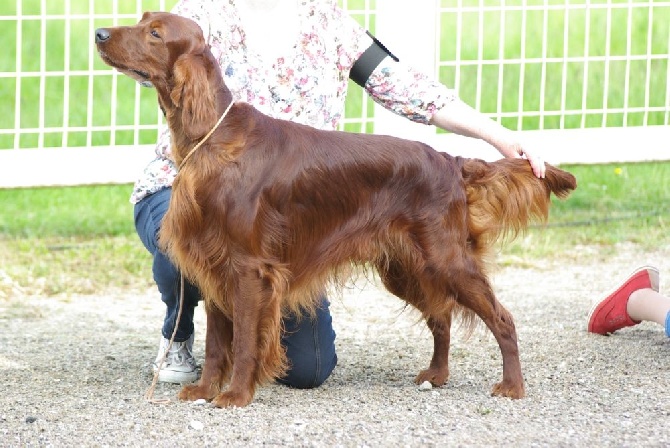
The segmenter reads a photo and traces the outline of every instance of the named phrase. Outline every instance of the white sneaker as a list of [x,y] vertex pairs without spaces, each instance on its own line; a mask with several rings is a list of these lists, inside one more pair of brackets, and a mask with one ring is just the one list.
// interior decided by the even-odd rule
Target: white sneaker
[[[199,368],[193,356],[192,351],[194,336],[192,335],[187,341],[181,342],[173,342],[172,346],[167,354],[158,374],[158,381],[170,383],[190,383],[196,381],[199,376]],[[169,345],[169,339],[162,337],[157,357],[153,364],[153,368],[154,374],[158,369],[158,367]]]

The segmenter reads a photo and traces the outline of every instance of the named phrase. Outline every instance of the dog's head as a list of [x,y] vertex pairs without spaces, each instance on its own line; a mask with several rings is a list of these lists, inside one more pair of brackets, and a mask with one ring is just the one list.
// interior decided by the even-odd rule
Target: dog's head
[[100,55],[104,62],[134,79],[144,86],[156,88],[160,104],[172,128],[179,127],[179,135],[184,135],[191,139],[197,139],[205,135],[216,121],[217,115],[217,103],[216,92],[221,89],[220,71],[206,43],[200,26],[190,19],[166,12],[145,12],[141,20],[135,26],[124,26],[96,29],[95,40]]
[[145,12],[142,18],[136,25],[105,28],[98,28],[95,32],[95,40],[98,51],[104,62],[134,79],[145,86],[156,86],[164,83],[171,77],[175,63],[182,56],[188,54],[201,54],[206,47],[202,31],[198,25],[191,20],[168,13],[162,12]]

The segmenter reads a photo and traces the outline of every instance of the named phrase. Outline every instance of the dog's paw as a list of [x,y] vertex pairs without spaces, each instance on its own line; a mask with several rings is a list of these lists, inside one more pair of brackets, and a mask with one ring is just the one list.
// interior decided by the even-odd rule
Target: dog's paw
[[253,399],[253,395],[249,393],[244,392],[240,392],[226,391],[218,395],[212,400],[212,404],[217,407],[221,408],[236,407],[243,407],[249,404]]
[[178,395],[178,399],[185,401],[194,401],[200,399],[210,400],[215,397],[218,391],[214,390],[214,388],[210,386],[204,386],[198,383],[184,386]]
[[439,387],[444,385],[448,381],[449,375],[449,368],[444,369],[428,368],[420,372],[414,380],[415,384],[420,385],[426,381],[430,382],[434,386]]
[[503,381],[494,385],[491,394],[493,396],[497,396],[506,397],[514,399],[520,399],[525,396],[525,392],[523,383],[517,384],[510,382]]

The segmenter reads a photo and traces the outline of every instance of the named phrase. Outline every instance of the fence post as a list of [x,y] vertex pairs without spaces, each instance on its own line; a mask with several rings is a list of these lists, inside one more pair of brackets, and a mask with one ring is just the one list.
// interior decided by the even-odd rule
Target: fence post
[[[437,47],[439,28],[439,0],[414,0],[410,2],[406,0],[383,0],[376,2],[376,37],[393,53],[403,62],[431,76],[436,76],[436,65],[439,60],[437,56]],[[410,139],[431,142],[435,135],[435,128],[411,122],[403,117],[399,117],[380,106],[375,104],[374,117],[375,115],[374,129],[375,133],[393,135]]]

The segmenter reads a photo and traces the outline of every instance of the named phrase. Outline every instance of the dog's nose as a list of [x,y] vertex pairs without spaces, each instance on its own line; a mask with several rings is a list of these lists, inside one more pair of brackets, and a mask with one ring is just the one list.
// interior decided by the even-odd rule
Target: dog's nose
[[100,28],[95,31],[95,39],[96,43],[99,42],[103,42],[109,39],[110,37],[110,33],[107,29],[101,28]]

